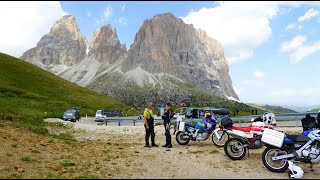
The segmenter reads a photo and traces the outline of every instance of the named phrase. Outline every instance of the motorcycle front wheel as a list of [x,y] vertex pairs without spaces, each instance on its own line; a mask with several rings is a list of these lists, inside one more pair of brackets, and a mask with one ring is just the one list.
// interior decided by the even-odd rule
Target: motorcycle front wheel
[[246,147],[244,147],[245,143],[239,139],[237,138],[232,138],[228,140],[227,141],[224,145],[224,149],[225,153],[230,159],[235,160],[241,160],[246,154]]
[[284,172],[288,167],[289,166],[288,161],[283,160],[279,160],[273,161],[272,158],[273,157],[287,154],[287,152],[279,149],[280,148],[271,147],[269,147],[265,149],[262,154],[262,159],[264,166],[268,169],[273,172]]
[[215,134],[214,132],[212,135],[212,141],[214,145],[219,147],[223,147],[226,141],[230,139],[229,135],[226,131],[220,130],[217,132],[219,134],[220,138],[219,140],[218,138]]
[[186,138],[185,136],[188,136],[186,135],[182,132],[181,131],[177,133],[176,136],[176,142],[177,140],[178,144],[183,145],[187,145],[190,141],[190,137]]

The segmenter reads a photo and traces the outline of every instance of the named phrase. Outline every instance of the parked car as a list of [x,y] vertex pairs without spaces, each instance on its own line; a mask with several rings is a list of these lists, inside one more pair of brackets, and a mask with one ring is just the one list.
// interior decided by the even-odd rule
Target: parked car
[[214,114],[219,119],[226,116],[230,116],[230,113],[228,109],[222,108],[213,108],[208,107],[204,108],[188,108],[185,113],[185,118],[204,118],[205,116],[205,112],[208,111],[209,111],[211,115]]
[[66,121],[77,122],[75,121],[80,119],[80,109],[75,107],[73,108],[72,108],[64,112],[62,119]]
[[122,112],[118,110],[97,110],[96,112],[95,121],[105,121],[107,118],[108,117],[121,116]]
[[104,121],[107,117],[107,116],[104,112],[103,110],[97,110],[96,113],[95,117],[95,121]]

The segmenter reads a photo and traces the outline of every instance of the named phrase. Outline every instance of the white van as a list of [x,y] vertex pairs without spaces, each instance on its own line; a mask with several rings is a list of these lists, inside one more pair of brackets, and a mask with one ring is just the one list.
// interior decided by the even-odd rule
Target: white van
[[103,110],[97,110],[96,113],[95,117],[95,121],[104,121],[107,117],[103,112]]

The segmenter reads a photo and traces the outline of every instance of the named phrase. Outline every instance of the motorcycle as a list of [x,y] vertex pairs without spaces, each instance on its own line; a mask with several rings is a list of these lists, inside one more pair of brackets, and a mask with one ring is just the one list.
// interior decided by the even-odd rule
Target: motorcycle
[[269,170],[273,172],[284,172],[288,167],[290,171],[288,173],[289,177],[296,178],[302,178],[303,173],[302,169],[297,166],[294,166],[293,162],[298,163],[302,162],[306,163],[310,163],[312,171],[312,164],[316,164],[320,163],[320,132],[319,128],[312,128],[305,131],[301,134],[297,135],[289,135],[282,132],[277,131],[273,130],[269,130],[265,131],[263,135],[262,140],[265,144],[266,148],[262,154],[262,160],[265,167]]
[[217,136],[221,138],[219,139],[225,139],[225,138],[229,139],[229,135],[227,133],[223,132],[223,134],[219,134],[219,129],[215,129],[217,123],[218,122],[214,119],[199,120],[197,124],[195,125],[188,124],[182,121],[184,120],[183,116],[179,121],[179,116],[178,114],[177,120],[175,124],[175,130],[174,135],[177,130],[176,139],[176,141],[181,145],[186,145],[191,141],[189,140],[196,141],[204,141],[208,139],[209,139],[210,135],[212,135],[212,140],[214,144],[218,146],[214,140],[215,140],[214,136]]
[[225,153],[230,159],[235,160],[241,160],[246,154],[247,149],[249,157],[249,149],[255,149],[263,147],[263,144],[261,140],[263,133],[264,129],[272,129],[276,125],[276,121],[273,113],[266,113],[260,118],[252,119],[253,122],[247,128],[243,128],[234,126],[231,119],[222,119],[221,122],[222,127],[220,125],[221,130],[226,131],[228,135],[234,136],[226,141],[224,145],[224,149]]

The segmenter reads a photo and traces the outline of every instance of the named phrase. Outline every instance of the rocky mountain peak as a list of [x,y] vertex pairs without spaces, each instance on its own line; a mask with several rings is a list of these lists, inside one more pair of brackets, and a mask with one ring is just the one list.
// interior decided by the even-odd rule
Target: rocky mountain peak
[[117,34],[116,29],[112,29],[111,25],[104,25],[98,29],[92,34],[91,41],[89,47],[89,51],[88,55],[89,57],[93,56],[96,59],[100,61],[107,61],[111,64],[115,62],[120,56],[126,53],[126,48],[120,42]]
[[86,42],[85,38],[82,34],[77,24],[75,17],[71,15],[65,15],[55,23],[54,24],[50,30],[50,34],[57,37],[62,37],[60,38],[66,37],[74,39],[78,39],[84,42]]
[[222,97],[233,97],[238,100],[238,97],[233,89],[231,79],[229,75],[229,68],[224,56],[224,51],[222,45],[216,40],[208,36],[204,31],[196,29],[191,25],[186,24],[179,18],[170,13],[163,14],[158,14],[149,20],[145,20],[135,37],[135,40],[128,53],[128,55],[122,67],[122,71],[126,72],[140,67],[144,70],[150,73],[156,74],[162,73],[173,76],[193,85],[193,86],[211,91],[216,95]]
[[20,58],[30,62],[34,64],[55,74],[57,74],[65,70],[69,67],[81,61],[85,57],[86,53],[86,49],[87,43],[85,37],[82,35],[74,17],[75,16],[67,15],[57,21],[52,27],[49,33],[44,35],[37,44],[37,46],[25,52]]

